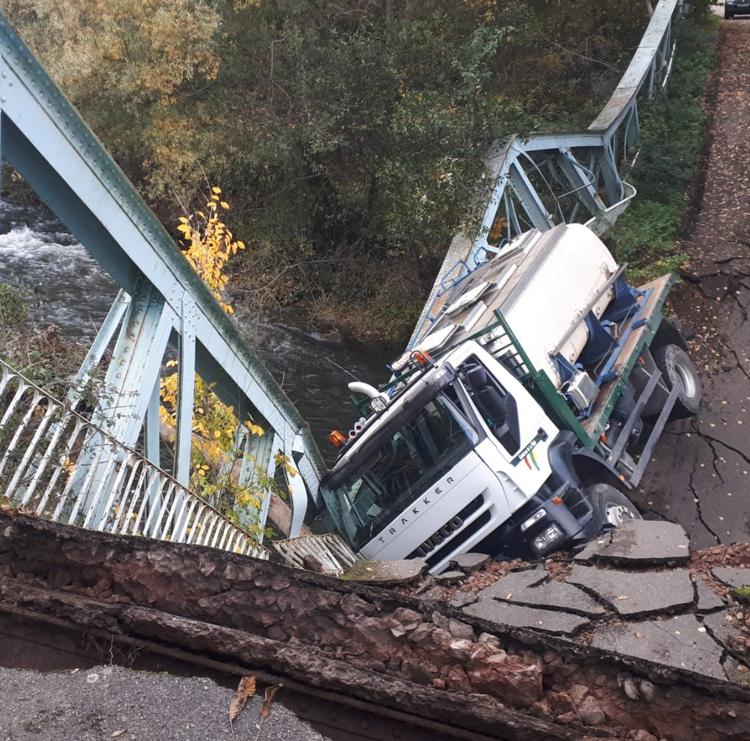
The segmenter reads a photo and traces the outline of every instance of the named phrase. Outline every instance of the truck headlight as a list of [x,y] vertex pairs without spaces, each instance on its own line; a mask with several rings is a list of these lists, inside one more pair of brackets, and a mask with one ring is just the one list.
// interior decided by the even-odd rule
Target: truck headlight
[[544,532],[535,538],[532,543],[534,548],[538,553],[544,550],[562,536],[562,531],[555,523],[547,528]]
[[529,528],[534,524],[542,519],[547,515],[544,509],[540,509],[527,519],[523,522],[520,528],[522,532],[526,531]]

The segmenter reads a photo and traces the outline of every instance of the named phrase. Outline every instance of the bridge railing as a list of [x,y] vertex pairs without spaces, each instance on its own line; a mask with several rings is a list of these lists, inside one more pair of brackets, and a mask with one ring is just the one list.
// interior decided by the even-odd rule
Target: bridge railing
[[12,369],[7,363],[0,361],[0,428],[2,432],[0,466],[0,500],[49,520],[115,534],[138,535],[174,542],[198,544],[261,558],[268,558],[268,551],[223,513],[200,498],[136,451],[123,445],[104,430]]
[[[0,13],[0,154],[25,180],[121,288],[75,382],[82,385],[94,375],[102,376],[107,399],[93,411],[92,422],[121,444],[134,449],[141,445],[146,457],[159,469],[166,454],[174,459],[173,476],[185,488],[190,481],[196,377],[200,377],[237,416],[241,454],[253,458],[255,464],[241,469],[246,482],[259,470],[269,476],[275,476],[279,452],[301,473],[285,482],[295,506],[291,536],[298,532],[307,497],[315,498],[324,466],[306,423],[280,387],[245,344],[235,326],[180,253],[178,247],[71,104],[66,99],[4,17]],[[179,388],[174,450],[164,451],[159,436],[159,386],[168,359],[178,359]],[[265,432],[264,436],[241,436],[239,424],[251,420]]]
[[613,93],[596,118],[583,132],[533,134],[527,139],[518,137],[496,144],[486,161],[488,194],[482,217],[474,232],[460,232],[451,242],[427,301],[408,345],[410,350],[424,337],[448,300],[452,286],[458,283],[473,269],[501,250],[508,241],[531,228],[547,229],[559,223],[585,222],[600,236],[611,228],[635,196],[635,189],[623,180],[622,174],[632,163],[640,132],[639,105],[663,89],[671,72],[675,49],[672,39],[672,22],[682,8],[682,0],[660,0],[657,5],[631,61]]

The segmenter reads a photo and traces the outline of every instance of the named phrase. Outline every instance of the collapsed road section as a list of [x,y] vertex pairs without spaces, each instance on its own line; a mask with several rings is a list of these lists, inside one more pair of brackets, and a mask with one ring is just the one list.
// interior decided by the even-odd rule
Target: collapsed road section
[[[557,739],[612,738],[746,739],[750,731],[750,689],[700,665],[660,661],[658,653],[630,652],[573,630],[556,635],[529,627],[515,627],[486,614],[433,599],[429,592],[417,597],[204,548],[80,530],[6,511],[0,513],[0,646],[26,641],[68,643],[106,663],[135,654],[171,657],[204,672],[208,668],[231,674],[253,674],[301,692],[387,715],[432,733],[432,738]],[[629,625],[634,615],[608,609],[597,588],[581,584],[586,594],[603,607],[597,624],[618,632]],[[698,608],[695,593],[679,609]],[[505,604],[501,586],[496,599],[482,600]],[[668,617],[673,607],[663,604],[658,610]],[[659,568],[673,568],[672,558]],[[724,649],[714,649],[718,662]]]

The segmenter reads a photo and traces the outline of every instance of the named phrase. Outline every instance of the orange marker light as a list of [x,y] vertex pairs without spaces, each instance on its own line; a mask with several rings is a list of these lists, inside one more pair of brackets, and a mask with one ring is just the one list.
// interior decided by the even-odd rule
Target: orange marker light
[[555,505],[561,505],[564,503],[562,498],[558,496],[556,496],[551,499],[551,502]]
[[328,438],[329,442],[335,447],[340,447],[347,439],[345,435],[341,432],[337,430],[334,430],[329,433]]
[[411,357],[414,362],[419,365],[425,367],[432,364],[433,360],[432,356],[428,352],[418,350],[412,353]]

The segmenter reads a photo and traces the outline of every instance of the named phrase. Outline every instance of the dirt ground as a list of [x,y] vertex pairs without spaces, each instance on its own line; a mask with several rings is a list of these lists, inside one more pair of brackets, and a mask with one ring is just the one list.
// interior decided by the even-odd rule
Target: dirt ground
[[747,317],[750,310],[750,65],[750,17],[723,21],[715,111],[709,134],[704,187],[687,240],[682,246],[690,259],[681,284],[675,291],[671,307],[684,324],[697,332],[691,343],[692,355],[702,374],[704,393],[703,409],[697,419],[671,424],[658,447],[635,499],[648,517],[661,517],[683,525],[696,547],[750,540],[750,324]]

